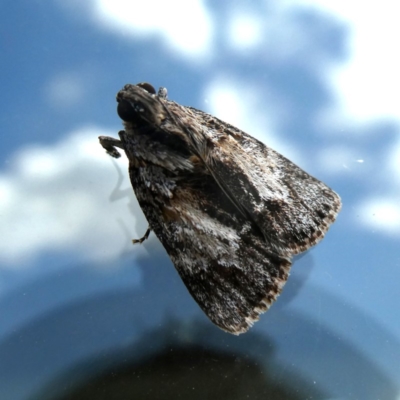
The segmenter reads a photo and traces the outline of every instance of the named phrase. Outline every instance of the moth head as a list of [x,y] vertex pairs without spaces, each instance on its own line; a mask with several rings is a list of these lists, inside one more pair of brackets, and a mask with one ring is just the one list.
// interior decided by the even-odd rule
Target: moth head
[[123,89],[119,91],[116,98],[118,103],[117,111],[120,118],[127,123],[133,123],[134,125],[151,124],[160,124],[164,117],[165,112],[159,98],[156,94],[154,87],[148,83],[140,83],[136,85],[129,84],[125,85]]

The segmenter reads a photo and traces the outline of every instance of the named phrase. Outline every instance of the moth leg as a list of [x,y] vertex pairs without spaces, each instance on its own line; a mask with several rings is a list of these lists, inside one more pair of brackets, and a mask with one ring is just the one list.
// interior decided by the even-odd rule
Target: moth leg
[[115,148],[118,147],[124,150],[124,146],[121,140],[106,136],[99,136],[99,139],[100,143],[109,155],[115,158],[119,158],[120,156],[120,152]]
[[151,231],[151,230],[150,226],[149,226],[146,231],[143,237],[139,239],[133,239],[132,242],[133,244],[140,243],[140,244],[144,242],[147,238],[148,240],[149,235]]

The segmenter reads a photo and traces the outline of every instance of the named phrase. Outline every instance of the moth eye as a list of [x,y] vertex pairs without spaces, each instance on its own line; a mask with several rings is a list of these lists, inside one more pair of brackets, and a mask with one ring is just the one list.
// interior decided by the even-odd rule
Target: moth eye
[[117,108],[117,112],[119,116],[122,120],[127,122],[129,121],[133,121],[137,119],[137,114],[132,106],[128,101],[121,99],[117,98],[118,104]]
[[156,94],[156,90],[155,89],[151,84],[145,82],[143,83],[139,83],[135,86],[137,86],[142,88],[151,94]]

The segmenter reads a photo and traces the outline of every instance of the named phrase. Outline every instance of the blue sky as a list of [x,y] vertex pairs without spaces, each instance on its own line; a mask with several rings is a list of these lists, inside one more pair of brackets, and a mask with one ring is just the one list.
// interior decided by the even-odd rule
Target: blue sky
[[[154,235],[144,246],[131,247],[130,239],[144,234],[146,223],[128,183],[126,160],[111,161],[97,142],[98,135],[116,136],[121,124],[116,112],[115,94],[124,84],[144,81],[167,87],[170,99],[211,113],[262,140],[332,187],[343,198],[343,211],[323,242],[293,265],[291,280],[280,299],[253,329],[273,333],[267,322],[269,313],[296,313],[343,337],[379,366],[390,379],[399,381],[394,354],[399,354],[400,318],[397,305],[400,274],[400,107],[400,60],[395,53],[399,33],[397,4],[389,1],[359,5],[336,1],[315,1],[247,2],[163,1],[136,2],[95,0],[84,2],[8,1],[1,6],[1,51],[2,57],[0,127],[2,134],[0,181],[0,303],[2,307],[0,342],[24,327],[48,314],[101,293],[146,289],[148,297],[157,290],[157,298],[162,304],[146,327],[157,325],[169,312],[181,320],[204,318],[182,285]],[[162,276],[180,293],[177,301],[159,282],[153,286],[146,269],[154,254],[164,259]],[[379,342],[390,337],[394,346],[380,352]],[[282,344],[282,358],[291,361]],[[361,321],[369,321],[369,333]],[[68,285],[59,277],[68,276]],[[33,300],[23,300],[28,292]]]

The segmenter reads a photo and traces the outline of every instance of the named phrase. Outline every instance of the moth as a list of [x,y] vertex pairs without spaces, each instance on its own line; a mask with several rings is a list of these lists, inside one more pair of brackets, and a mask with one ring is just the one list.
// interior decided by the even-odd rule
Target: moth
[[246,332],[275,301],[288,278],[293,256],[305,251],[320,241],[336,218],[341,208],[341,198],[326,185],[308,174],[283,156],[254,138],[231,125],[195,108],[182,106],[167,99],[167,90],[161,87],[157,92],[149,83],[127,84],[117,93],[118,113],[126,129],[119,131],[119,139],[103,136],[99,137],[100,142],[109,155],[120,158],[119,148],[124,151],[129,161],[129,173],[132,186],[149,225],[146,234],[136,242],[143,242],[153,230],[167,252],[191,295],[213,323],[224,330],[236,335]]

